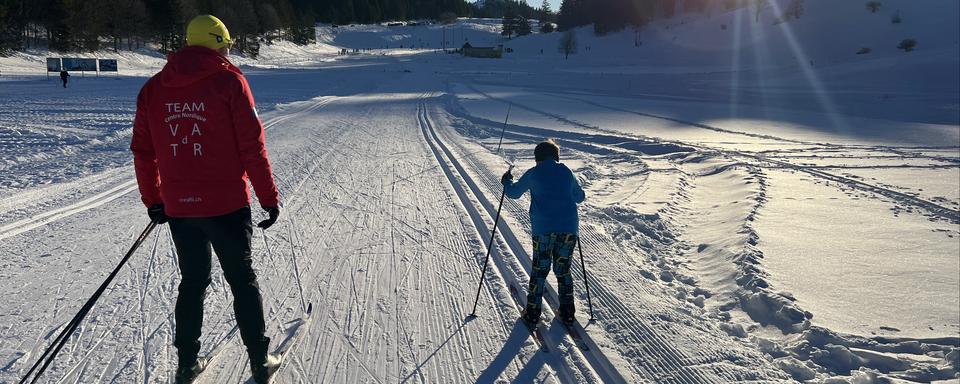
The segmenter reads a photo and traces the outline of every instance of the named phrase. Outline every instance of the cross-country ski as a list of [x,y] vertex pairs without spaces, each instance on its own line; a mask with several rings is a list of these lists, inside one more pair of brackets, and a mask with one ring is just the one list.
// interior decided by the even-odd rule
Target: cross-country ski
[[960,3],[956,1],[708,0],[376,0],[182,0],[52,1],[0,0],[0,291],[0,383],[677,383],[946,383],[960,381]]
[[536,322],[529,322],[523,316],[523,306],[521,301],[519,292],[515,286],[512,283],[509,287],[511,297],[515,302],[517,309],[521,315],[519,321],[529,330],[534,341],[543,352],[549,352],[550,350],[545,341],[543,335],[545,327],[538,321]]

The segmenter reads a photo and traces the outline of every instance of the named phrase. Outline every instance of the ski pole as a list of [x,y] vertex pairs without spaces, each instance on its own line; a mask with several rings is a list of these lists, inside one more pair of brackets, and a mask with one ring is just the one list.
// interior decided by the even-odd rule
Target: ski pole
[[[300,298],[301,308],[305,312],[307,312],[307,305],[303,293],[303,289],[300,276],[300,272],[297,260],[295,248],[293,241],[293,228],[294,222],[292,218],[288,221],[288,238],[290,242],[291,248],[291,256],[294,269],[295,280],[297,284],[298,289]],[[263,238],[266,240],[265,233]]]
[[577,240],[577,244],[578,248],[581,258],[581,266],[584,277],[584,282],[586,289],[587,294],[590,317],[589,321],[594,321],[595,319],[590,295],[589,284],[587,277],[587,271],[585,265],[582,247],[579,236],[578,236]]
[[508,105],[508,110],[506,114],[506,116],[502,129],[496,152],[497,153],[499,153],[501,148],[502,141],[504,136],[505,129],[509,118],[511,107],[512,109],[512,103]]
[[[502,188],[501,194],[495,219],[491,233],[490,239],[488,243],[486,255],[480,278],[480,280],[476,294],[473,309],[469,317],[476,317],[475,313],[481,289],[482,289],[484,278],[490,256],[495,235],[500,216],[501,210],[505,195],[505,188]],[[509,167],[508,172],[512,170],[512,166]]]
[[152,231],[157,225],[156,221],[151,221],[134,243],[130,249],[121,260],[118,265],[96,291],[81,308],[80,310],[51,344],[38,359],[23,378],[18,382],[21,384],[26,383],[31,374],[34,374],[33,379],[29,382],[36,383],[69,339],[84,318],[118,273],[123,266],[146,239]]

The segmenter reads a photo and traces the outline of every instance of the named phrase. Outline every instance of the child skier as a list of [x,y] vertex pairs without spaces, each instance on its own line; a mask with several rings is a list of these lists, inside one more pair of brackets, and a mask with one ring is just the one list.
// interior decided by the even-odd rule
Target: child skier
[[559,147],[552,139],[538,144],[534,150],[536,165],[523,174],[517,182],[513,183],[513,176],[509,170],[501,178],[505,195],[513,199],[520,198],[528,189],[531,194],[530,215],[532,226],[531,230],[533,239],[533,259],[526,306],[523,312],[523,320],[529,324],[537,324],[541,314],[541,304],[545,281],[552,264],[554,273],[558,282],[560,307],[558,315],[563,322],[569,324],[575,322],[575,307],[573,297],[573,282],[570,270],[573,251],[578,239],[578,219],[577,204],[585,200],[585,195],[573,173],[563,164],[559,162]]

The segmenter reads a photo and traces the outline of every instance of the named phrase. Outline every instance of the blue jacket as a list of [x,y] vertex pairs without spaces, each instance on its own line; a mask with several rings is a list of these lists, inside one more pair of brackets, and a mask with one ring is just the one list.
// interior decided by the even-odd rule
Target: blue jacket
[[585,200],[585,194],[572,172],[564,164],[551,160],[541,162],[526,172],[515,182],[507,180],[504,185],[504,194],[512,199],[519,199],[528,189],[531,193],[530,215],[532,224],[532,235],[539,235],[561,232],[578,234],[578,221],[577,204]]

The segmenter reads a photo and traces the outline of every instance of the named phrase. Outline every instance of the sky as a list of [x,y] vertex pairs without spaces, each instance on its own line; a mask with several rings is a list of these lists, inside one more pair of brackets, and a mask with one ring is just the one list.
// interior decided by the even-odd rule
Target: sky
[[[551,9],[555,12],[559,10],[562,0],[547,0],[550,5]],[[535,8],[539,8],[542,3],[542,0],[520,0],[525,2],[529,5]]]

